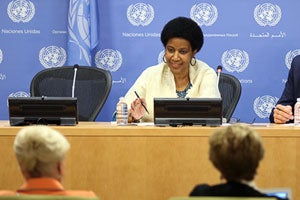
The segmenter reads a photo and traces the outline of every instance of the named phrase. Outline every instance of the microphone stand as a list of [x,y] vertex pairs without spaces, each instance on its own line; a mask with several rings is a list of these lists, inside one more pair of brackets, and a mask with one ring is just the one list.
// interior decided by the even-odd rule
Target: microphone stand
[[219,84],[220,75],[222,71],[222,66],[218,66],[217,69],[217,86],[218,88]]
[[74,68],[74,73],[72,87],[72,98],[74,98],[75,88],[76,78],[77,74],[77,70],[79,66],[78,64],[75,64],[73,68]]

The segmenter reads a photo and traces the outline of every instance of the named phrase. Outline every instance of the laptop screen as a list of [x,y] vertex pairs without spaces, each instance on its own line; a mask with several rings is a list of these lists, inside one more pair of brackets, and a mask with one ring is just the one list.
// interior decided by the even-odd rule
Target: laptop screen
[[9,97],[8,99],[9,115],[10,125],[13,126],[27,125],[36,124],[45,124],[68,125],[75,125],[78,123],[77,106],[77,98],[67,97]]
[[289,198],[287,199],[292,200],[292,193],[290,188],[272,188],[268,189],[264,189],[261,191],[269,196],[284,198],[284,199]]
[[222,102],[221,98],[154,98],[154,125],[166,126],[171,125],[169,126],[187,125],[218,126],[222,124]]

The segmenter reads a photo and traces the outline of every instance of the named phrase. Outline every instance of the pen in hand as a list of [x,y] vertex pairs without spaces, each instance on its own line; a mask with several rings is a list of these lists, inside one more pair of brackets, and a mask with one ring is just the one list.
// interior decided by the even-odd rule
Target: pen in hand
[[276,110],[283,111],[281,109],[275,106],[274,105],[274,109],[278,109]]
[[275,109],[281,112],[280,116],[281,114],[283,116],[284,114],[284,116],[288,115],[291,117],[288,117],[291,121],[294,117],[292,111],[292,109],[288,110],[280,108],[276,105],[275,107],[274,105],[274,109]]
[[136,91],[134,91],[134,92],[139,100],[140,100],[141,104],[144,108],[149,115],[149,112],[146,107],[142,101],[140,97]]

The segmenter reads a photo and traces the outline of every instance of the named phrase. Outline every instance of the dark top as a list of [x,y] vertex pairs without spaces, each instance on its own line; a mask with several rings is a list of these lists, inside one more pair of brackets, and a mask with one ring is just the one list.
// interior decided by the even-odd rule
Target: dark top
[[[289,71],[287,82],[286,82],[284,90],[280,98],[277,103],[278,104],[286,105],[290,105],[292,106],[292,110],[294,110],[294,106],[296,102],[298,97],[300,97],[300,57],[298,54],[293,60],[291,64],[291,67]],[[273,114],[274,109],[273,108],[270,114],[269,119],[271,123],[274,123],[274,119]],[[291,120],[286,123],[291,123],[294,121],[292,120]]]
[[274,197],[278,199],[279,200],[288,200],[273,196],[267,196],[267,195],[260,192],[249,186],[248,185],[236,182],[227,182],[227,183],[210,186],[206,184],[202,184],[195,186],[195,187],[190,194],[190,196],[219,196],[240,197]]

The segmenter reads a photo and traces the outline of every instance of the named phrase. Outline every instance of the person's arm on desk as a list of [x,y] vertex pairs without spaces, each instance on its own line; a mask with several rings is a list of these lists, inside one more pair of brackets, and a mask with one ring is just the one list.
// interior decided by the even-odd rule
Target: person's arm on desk
[[293,120],[293,116],[292,107],[289,105],[285,105],[277,104],[274,109],[273,114],[274,119],[274,123],[279,124],[284,124],[290,121],[291,120]]
[[293,108],[295,104],[297,101],[297,97],[300,97],[299,83],[300,81],[300,55],[298,55],[293,58],[290,69],[288,75],[287,81],[281,96],[278,101],[276,106],[274,106],[278,109],[273,108],[270,114],[269,119],[271,123],[281,124],[288,123],[292,123],[294,119],[293,116]]

